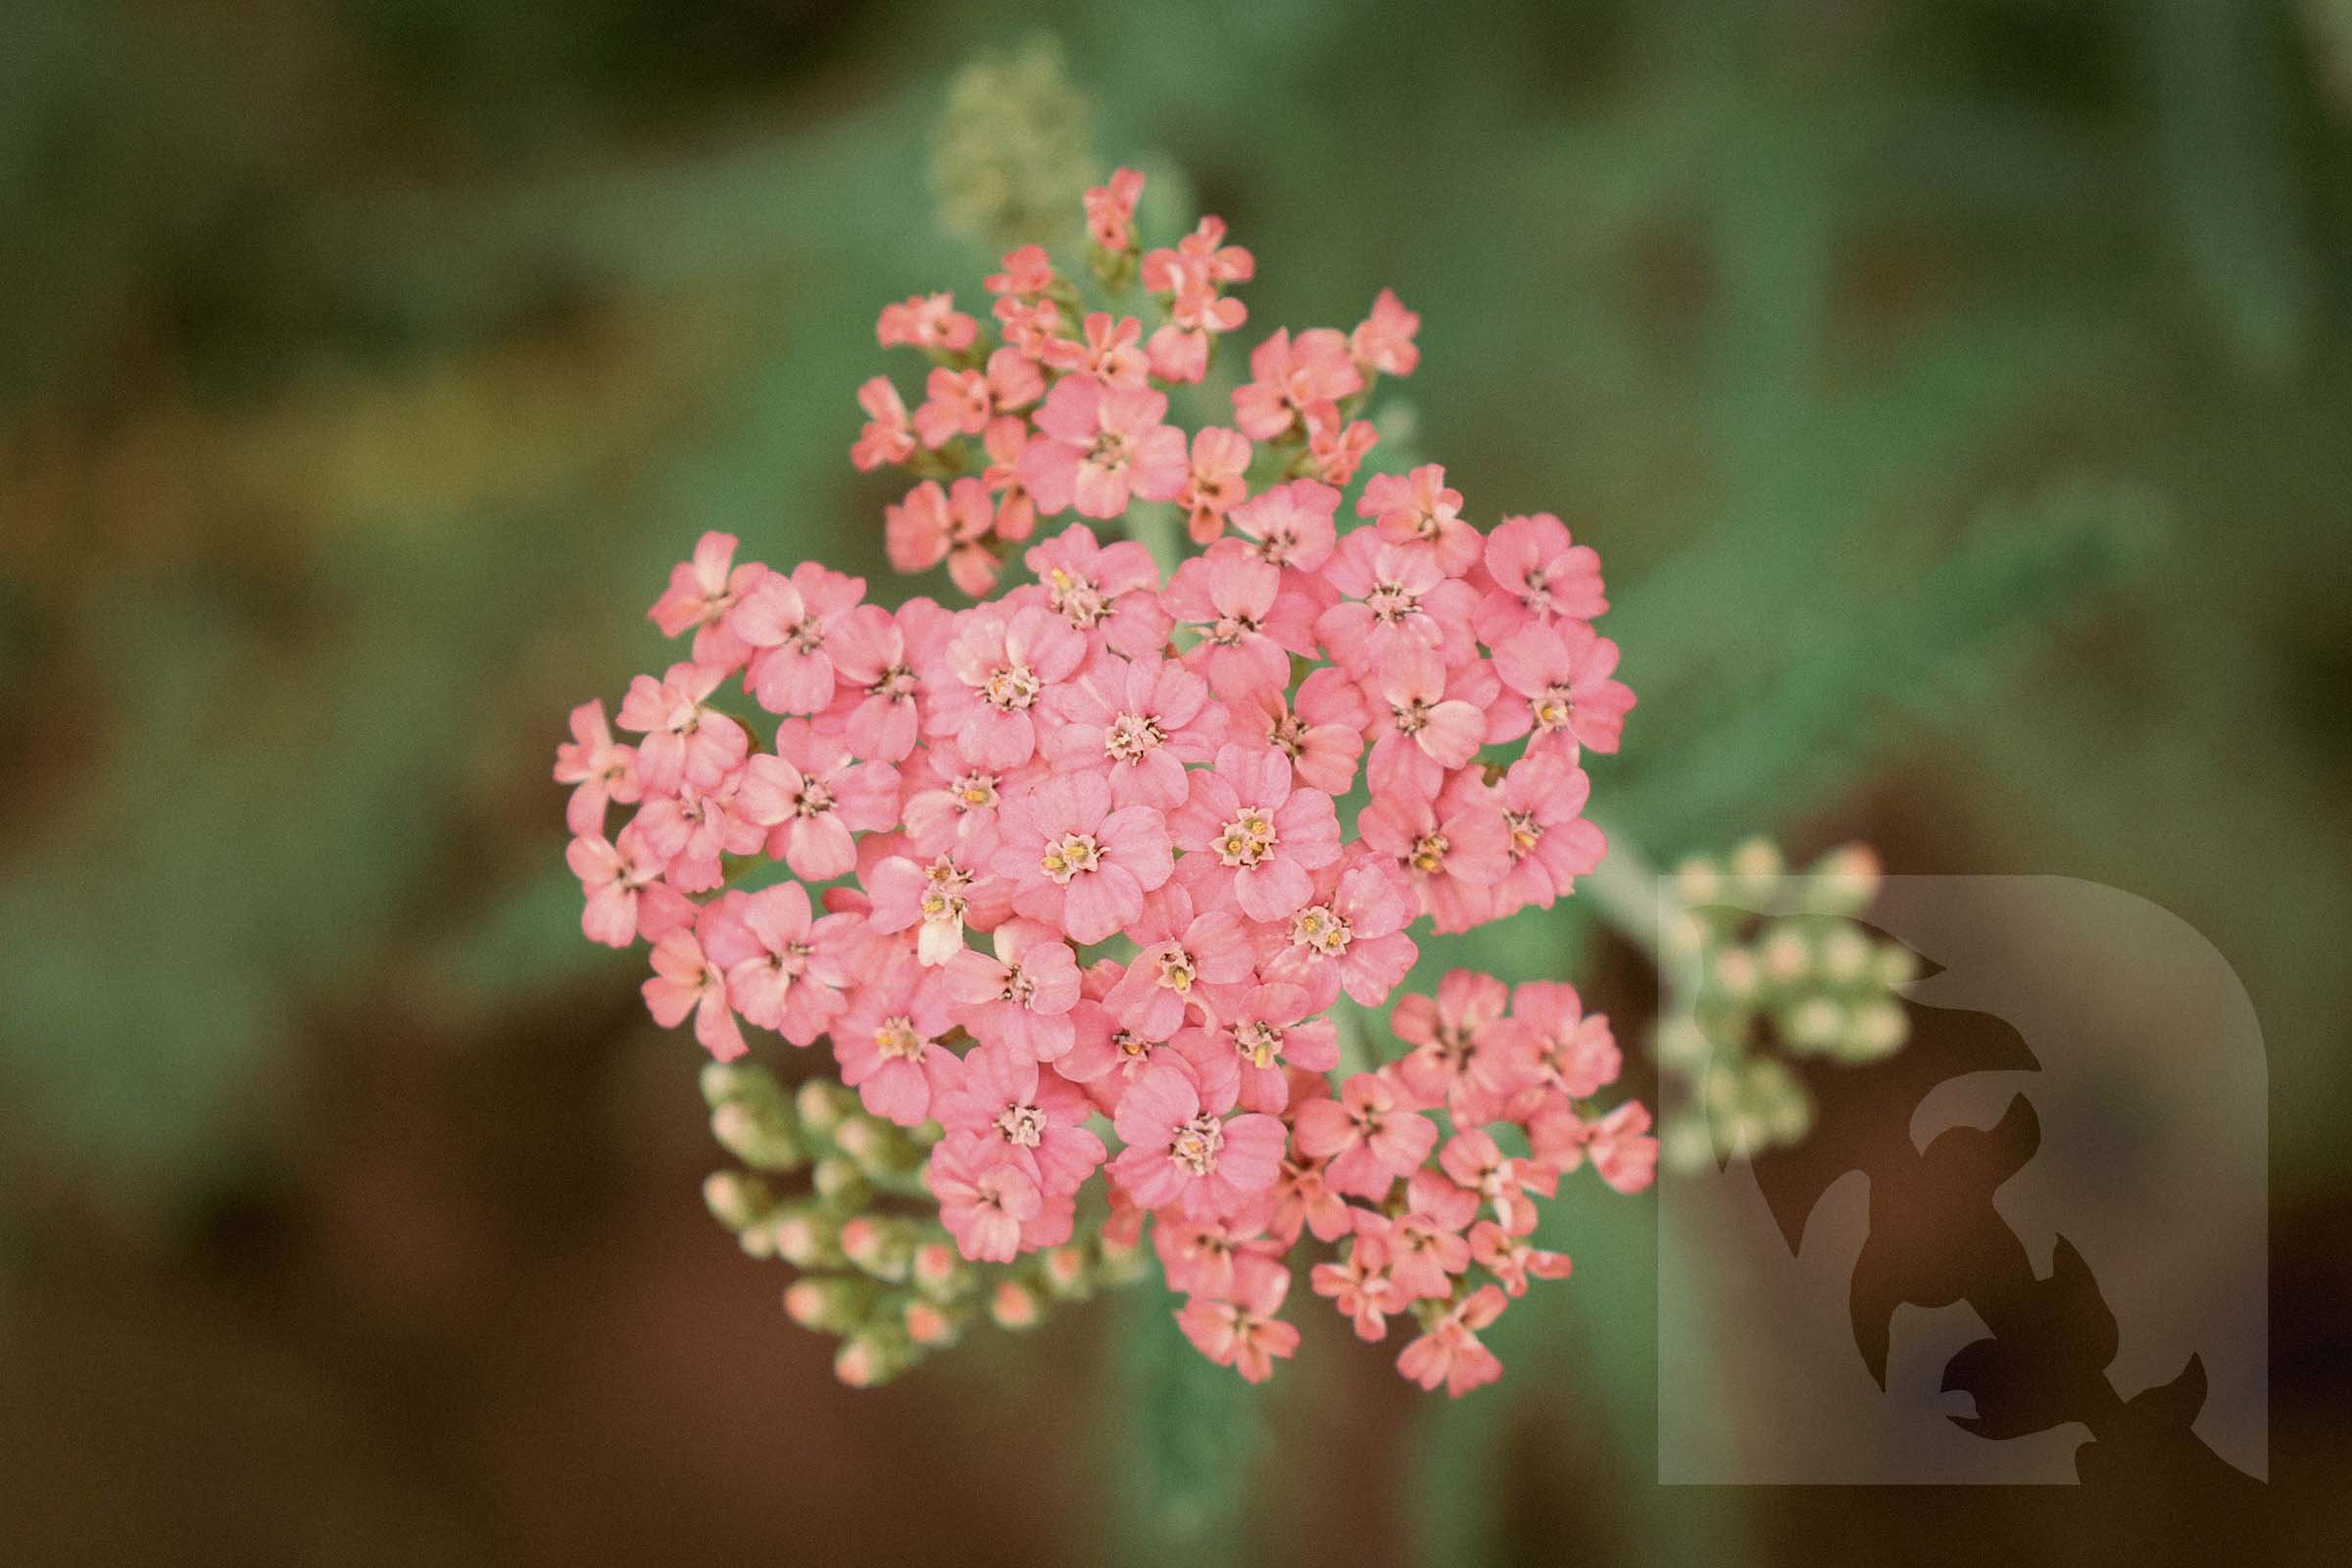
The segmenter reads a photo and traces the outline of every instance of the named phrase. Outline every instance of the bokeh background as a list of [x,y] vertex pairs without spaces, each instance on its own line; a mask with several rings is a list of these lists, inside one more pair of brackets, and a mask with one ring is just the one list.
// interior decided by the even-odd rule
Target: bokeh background
[[[909,1561],[1857,1560],[1901,1551],[2091,1554],[2113,1529],[2162,1519],[2156,1561],[2224,1527],[2253,1558],[2318,1561],[2333,1507],[2304,1486],[2352,1456],[2336,1309],[2345,1281],[2352,748],[2352,4],[2208,0],[1568,0],[1550,5],[1168,0],[1038,10],[975,0],[23,0],[0,9],[0,1559],[24,1565]],[[1604,552],[1638,713],[1595,792],[1612,827],[1662,858],[1771,831],[1798,857],[1860,837],[1899,871],[2053,871],[2118,885],[2180,912],[2237,966],[2272,1052],[2273,1487],[2212,1509],[2147,1485],[2079,1492],[1669,1491],[1654,1485],[1656,1208],[1582,1196],[1555,1220],[1578,1276],[1508,1319],[1511,1379],[1457,1408],[1422,1401],[1311,1302],[1306,1351],[1258,1398],[1200,1378],[1152,1298],[1096,1303],[1030,1339],[988,1336],[879,1393],[850,1394],[698,1199],[710,1150],[689,1043],[641,1016],[637,962],[579,941],[549,760],[568,706],[662,659],[641,610],[700,530],[724,527],[771,562],[814,554],[878,579],[880,483],[846,463],[880,303],[976,279],[984,256],[939,223],[936,130],[957,71],[1045,27],[1090,112],[1088,145],[1224,215],[1260,260],[1252,327],[1352,322],[1384,283],[1424,314],[1422,372],[1390,393],[1482,515],[1550,508]],[[1576,973],[1636,1038],[1653,986],[1631,947],[1567,915],[1509,948],[1518,970]],[[1824,1114],[1866,1114],[1873,1069],[1846,1075]]]

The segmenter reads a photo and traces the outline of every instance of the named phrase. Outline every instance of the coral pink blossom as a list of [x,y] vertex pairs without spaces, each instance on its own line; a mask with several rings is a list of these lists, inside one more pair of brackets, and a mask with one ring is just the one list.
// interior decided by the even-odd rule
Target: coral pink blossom
[[1159,572],[1146,548],[1130,540],[1101,546],[1085,525],[1073,524],[1053,540],[1028,550],[1023,561],[1037,575],[1051,608],[1089,639],[1089,648],[1105,648],[1131,657],[1160,652],[1174,621],[1159,600]]
[[930,600],[920,598],[909,601],[895,613],[873,605],[857,605],[838,623],[829,642],[837,682],[835,699],[819,717],[818,728],[837,736],[858,757],[896,764],[913,752],[919,736],[924,686],[919,668],[950,633],[950,616]]
[[971,1261],[1008,1262],[1019,1252],[1024,1227],[1036,1219],[1044,1206],[1042,1195],[1033,1174],[983,1145],[946,1142],[934,1147],[929,1160],[929,1187],[940,1201],[940,1218],[955,1238],[959,1254]]
[[1364,745],[1363,733],[1369,722],[1369,712],[1359,688],[1340,670],[1326,666],[1309,672],[1292,697],[1281,690],[1261,689],[1254,694],[1254,704],[1262,719],[1265,741],[1290,760],[1300,782],[1337,797],[1350,788]]
[[1362,1005],[1381,1005],[1413,963],[1419,950],[1404,928],[1421,912],[1413,884],[1396,863],[1359,850],[1318,873],[1308,900],[1266,933],[1263,966],[1266,977],[1295,980],[1306,987],[1317,1008],[1328,1006],[1342,989]]
[[[1453,969],[1442,978],[1436,998],[1415,994],[1400,999],[1392,1015],[1392,1030],[1410,1050],[1396,1065],[1396,1076],[1422,1106],[1452,1104],[1465,1108],[1492,1106],[1517,1085],[1508,1032],[1499,1025],[1509,998],[1502,980],[1465,969]],[[1456,1115],[1456,1123],[1484,1118]]]
[[1134,245],[1133,216],[1144,187],[1144,175],[1129,168],[1116,169],[1103,186],[1092,187],[1084,193],[1083,203],[1089,233],[1095,245],[1104,252],[1120,252]]
[[748,1050],[729,1004],[727,982],[720,966],[707,956],[695,929],[683,926],[664,935],[654,946],[651,961],[655,974],[640,987],[649,1011],[662,1028],[674,1028],[693,1012],[696,1039],[714,1058],[724,1062],[742,1056]]
[[1177,1314],[1177,1321],[1189,1341],[1214,1364],[1234,1367],[1247,1382],[1260,1383],[1272,1376],[1274,1359],[1291,1357],[1299,1340],[1297,1327],[1276,1317],[1289,1289],[1290,1272],[1277,1264],[1247,1258],[1237,1268],[1236,1283],[1230,1299],[1194,1296]]
[[1058,929],[1079,945],[1095,944],[1135,923],[1143,913],[1145,894],[1162,885],[1173,872],[1168,825],[1158,810],[1140,804],[1113,808],[1111,790],[1100,775],[1080,774],[1051,779],[1002,810],[994,870],[1010,884],[1013,908]]
[[1546,624],[1556,619],[1591,620],[1607,611],[1598,557],[1590,547],[1573,544],[1568,529],[1551,514],[1504,518],[1486,539],[1483,564],[1494,586],[1482,598],[1475,617],[1479,639],[1493,648],[1529,624]]
[[1427,798],[1437,795],[1449,772],[1470,763],[1494,727],[1489,716],[1500,688],[1492,666],[1483,659],[1448,667],[1432,649],[1418,648],[1401,651],[1370,672],[1370,727],[1375,737],[1367,762],[1367,776],[1376,791],[1402,790]]
[[1184,803],[1188,788],[1185,764],[1208,760],[1224,731],[1227,709],[1210,703],[1206,681],[1180,665],[1150,654],[1130,660],[1111,655],[1096,662],[1074,681],[1055,691],[1051,707],[1058,721],[1045,748],[1048,760],[1058,770],[1104,768],[1114,806],[1148,805],[1164,810]]
[[648,850],[634,822],[623,828],[615,842],[597,835],[576,837],[566,849],[566,863],[582,885],[585,902],[581,920],[583,932],[590,940],[613,948],[625,948],[639,937],[639,901],[641,890],[661,877],[664,858]]
[[1557,1279],[1569,1277],[1573,1267],[1568,1254],[1539,1249],[1491,1220],[1481,1220],[1471,1228],[1469,1239],[1473,1259],[1496,1278],[1505,1292],[1513,1298],[1525,1295],[1532,1279]]
[[1327,1072],[1338,1062],[1337,1023],[1327,1017],[1312,1017],[1311,998],[1302,986],[1279,982],[1254,986],[1226,1007],[1214,1032],[1198,1039],[1180,1035],[1179,1044],[1197,1045],[1199,1051],[1222,1051],[1237,1064],[1238,1102],[1245,1109],[1278,1113],[1289,1107],[1289,1079],[1292,1071]]
[[1375,1073],[1357,1073],[1343,1083],[1339,1099],[1310,1102],[1298,1112],[1295,1136],[1299,1153],[1328,1161],[1324,1181],[1332,1191],[1376,1201],[1387,1197],[1395,1181],[1418,1168],[1436,1143],[1436,1124],[1407,1107],[1390,1084]]
[[1122,1024],[1149,1040],[1169,1040],[1186,1019],[1188,1007],[1199,1006],[1213,1022],[1217,993],[1250,977],[1254,962],[1246,928],[1235,914],[1219,907],[1197,912],[1183,889],[1171,885],[1147,904],[1147,912],[1132,931],[1142,948],[1103,1003]]
[[924,672],[932,696],[926,730],[934,737],[951,738],[965,759],[978,765],[1001,769],[1020,766],[1035,754],[1037,739],[1034,710],[1054,685],[1073,676],[1086,656],[1085,637],[1048,608],[1033,606],[1009,612],[999,606],[983,606],[972,612]]
[[1104,1145],[1084,1123],[1093,1108],[1084,1095],[1009,1039],[976,1045],[959,1062],[952,1056],[937,1057],[931,1110],[952,1141],[980,1144],[999,1152],[1033,1177],[1048,1197],[1073,1193],[1105,1157]]
[[1354,395],[1362,386],[1362,377],[1349,353],[1347,337],[1335,330],[1317,327],[1295,335],[1281,328],[1253,350],[1249,361],[1252,380],[1232,393],[1237,427],[1252,440],[1269,441],[1287,432],[1309,408]]
[[1229,516],[1234,529],[1251,542],[1248,553],[1276,564],[1310,573],[1320,570],[1337,546],[1335,515],[1342,498],[1339,490],[1312,479],[1298,479],[1275,488],[1234,509]]
[[1190,473],[1184,432],[1163,422],[1168,403],[1164,394],[1141,387],[1108,386],[1092,376],[1073,373],[1056,382],[1036,416],[1038,435],[1020,453],[1019,474],[1042,514],[1053,515],[1074,507],[1081,515],[1102,519],[1121,515],[1132,496],[1157,501],[1173,500],[1182,490]]
[[1562,982],[1525,982],[1514,989],[1509,1026],[1533,1052],[1533,1065],[1551,1089],[1574,1099],[1587,1099],[1618,1078],[1623,1058],[1605,1014],[1585,1014],[1577,988]]
[[1145,388],[1151,367],[1145,351],[1141,347],[1142,323],[1133,317],[1116,318],[1103,312],[1093,312],[1083,319],[1081,340],[1054,339],[1045,344],[1044,362],[1057,370],[1090,375],[1110,388]]
[[1315,1264],[1309,1278],[1316,1294],[1330,1298],[1341,1312],[1348,1317],[1358,1337],[1370,1343],[1386,1338],[1389,1316],[1408,1308],[1412,1299],[1398,1290],[1391,1274],[1388,1240],[1382,1228],[1371,1227],[1357,1233],[1348,1244],[1341,1262]]
[[[915,448],[915,431],[901,394],[888,377],[875,375],[859,386],[857,400],[868,416],[851,453],[853,465],[863,472],[908,460]],[[925,445],[937,446],[940,442],[926,439]]]
[[1494,739],[1512,739],[1531,732],[1530,753],[1552,748],[1573,760],[1580,745],[1604,754],[1616,752],[1627,713],[1636,704],[1632,691],[1610,677],[1619,658],[1617,646],[1581,621],[1561,620],[1548,625],[1531,625],[1510,637],[1495,652],[1494,664],[1503,684],[1525,701],[1514,708],[1514,724]]
[[1421,317],[1405,308],[1392,289],[1383,288],[1376,298],[1369,317],[1355,327],[1349,337],[1350,354],[1364,368],[1378,373],[1401,376],[1409,375],[1418,366],[1419,351],[1414,342]]
[[1068,1050],[1074,1037],[1069,1012],[1079,998],[1080,977],[1072,951],[1047,927],[1031,921],[1007,920],[991,933],[994,956],[967,949],[956,955],[946,968],[955,1017],[981,1042],[1002,1041],[1039,1060],[1051,1060]]
[[797,1047],[811,1045],[845,1006],[841,988],[851,983],[844,939],[852,916],[832,915],[815,918],[806,890],[796,883],[782,883],[752,894],[730,893],[708,909],[702,945],[711,962],[724,968],[729,1002],[745,1021],[775,1031]]
[[1444,466],[1435,464],[1419,466],[1405,475],[1377,474],[1368,480],[1356,507],[1358,515],[1375,518],[1379,536],[1393,544],[1430,550],[1446,576],[1461,576],[1483,558],[1484,542],[1476,529],[1459,515],[1463,502],[1460,492],[1446,485]]
[[1571,893],[1576,879],[1592,872],[1606,855],[1606,841],[1600,829],[1582,816],[1592,786],[1585,772],[1554,755],[1531,755],[1510,765],[1502,781],[1500,799],[1507,833],[1510,867],[1496,891],[1513,908],[1531,905],[1546,907]]
[[972,317],[955,311],[952,294],[942,293],[914,297],[884,308],[877,318],[876,335],[880,347],[910,346],[938,353],[956,354],[971,346],[977,335],[977,322]]
[[1544,1163],[1504,1155],[1493,1138],[1483,1130],[1472,1128],[1456,1133],[1440,1153],[1440,1166],[1454,1183],[1475,1194],[1491,1207],[1497,1222],[1512,1235],[1526,1235],[1534,1229],[1537,1215],[1530,1194],[1551,1196],[1556,1190],[1557,1172]]
[[1176,1205],[1195,1218],[1229,1214],[1274,1184],[1288,1136],[1278,1117],[1252,1112],[1232,1115],[1232,1090],[1206,1101],[1186,1068],[1174,1062],[1153,1066],[1131,1084],[1119,1103],[1113,1129],[1126,1147],[1110,1165],[1111,1176],[1139,1206],[1154,1208]]
[[558,746],[553,777],[556,782],[575,785],[566,808],[566,825],[574,836],[601,836],[610,804],[632,805],[640,799],[641,789],[635,770],[635,748],[613,742],[602,700],[583,703],[572,710],[568,722],[573,741]]
[[1167,818],[1173,840],[1190,853],[1185,865],[1202,869],[1190,880],[1197,901],[1214,904],[1228,888],[1243,913],[1257,921],[1279,920],[1305,902],[1313,890],[1310,873],[1338,860],[1342,844],[1333,798],[1319,790],[1294,786],[1290,762],[1277,751],[1252,746],[1227,745],[1218,751],[1213,768],[1192,772],[1186,805]]
[[1398,1355],[1398,1371],[1428,1392],[1443,1386],[1453,1398],[1498,1379],[1502,1364],[1475,1336],[1497,1319],[1507,1302],[1500,1288],[1488,1284],[1469,1294],[1446,1313],[1431,1330],[1411,1341]]
[[788,576],[772,572],[755,585],[728,624],[755,650],[747,670],[746,688],[764,709],[779,714],[812,714],[824,709],[834,698],[835,683],[832,639],[839,623],[863,597],[865,581],[805,563]]
[[1247,472],[1252,457],[1251,443],[1238,432],[1218,426],[1204,426],[1193,437],[1187,481],[1174,500],[1187,512],[1189,534],[1195,544],[1209,544],[1221,534],[1227,513],[1248,497]]
[[907,963],[902,957],[858,989],[858,1001],[835,1021],[830,1032],[843,1082],[858,1091],[862,1104],[870,1112],[902,1126],[916,1127],[930,1117],[931,1083],[925,1060],[952,1027],[943,976],[938,970]]
[[667,637],[675,638],[692,627],[696,634],[692,649],[695,663],[733,667],[749,651],[726,623],[736,607],[769,570],[757,563],[731,564],[738,541],[733,535],[712,531],[702,535],[689,562],[674,566],[668,588],[647,613]]
[[1478,800],[1438,804],[1408,793],[1377,797],[1358,821],[1363,843],[1377,852],[1392,857],[1419,888],[1423,905],[1440,932],[1469,929],[1483,918],[1491,888],[1509,871],[1508,832],[1497,805]]
[[1371,530],[1359,530],[1343,540],[1324,575],[1344,601],[1321,612],[1315,626],[1316,635],[1337,663],[1359,677],[1419,650],[1437,652],[1448,666],[1469,662],[1475,652],[1469,624],[1477,597],[1465,582],[1446,575],[1435,553],[1390,542]]
[[807,720],[791,719],[779,727],[776,752],[750,760],[739,795],[739,811],[746,819],[769,829],[769,854],[784,860],[797,876],[819,882],[844,875],[857,863],[853,834],[892,827],[899,817],[898,772],[889,762],[858,762],[838,739],[818,733]]
[[1658,1140],[1648,1132],[1652,1120],[1646,1106],[1630,1100],[1596,1120],[1587,1121],[1570,1106],[1558,1105],[1540,1114],[1529,1126],[1530,1145],[1537,1158],[1564,1172],[1572,1171],[1588,1157],[1606,1185],[1621,1193],[1631,1194],[1646,1188],[1654,1178],[1658,1156]]
[[1313,651],[1305,601],[1282,592],[1282,570],[1270,564],[1239,554],[1195,558],[1180,565],[1163,598],[1175,619],[1198,630],[1200,641],[1183,655],[1186,663],[1202,673],[1220,698],[1236,702],[1262,691],[1278,691],[1290,683],[1290,657]]
[[749,750],[749,738],[741,723],[708,706],[708,699],[726,673],[723,668],[677,662],[659,680],[643,673],[635,677],[617,714],[618,727],[643,735],[636,757],[637,779],[646,791],[673,795],[684,781],[707,787],[715,786],[742,763]]

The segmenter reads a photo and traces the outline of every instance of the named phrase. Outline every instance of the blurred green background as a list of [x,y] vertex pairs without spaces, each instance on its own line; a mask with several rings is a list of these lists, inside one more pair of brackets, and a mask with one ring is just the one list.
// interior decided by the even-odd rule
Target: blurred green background
[[[1595,810],[1661,859],[1770,830],[1799,856],[1862,837],[1898,871],[2052,871],[2114,884],[2178,911],[2229,956],[2260,1008],[2272,1050],[2275,1478],[2339,1470],[2351,1446],[2341,1367],[2320,1350],[2345,1279],[2352,746],[2352,5],[2095,0],[1462,3],[871,4],[817,0],[19,0],[0,19],[0,1559],[26,1564],[959,1560],[1844,1560],[1926,1533],[2017,1553],[2112,1524],[2094,1500],[1655,1487],[1654,1206],[1574,1198],[1556,1222],[1578,1276],[1508,1321],[1509,1381],[1455,1409],[1424,1403],[1311,1301],[1305,1352],[1261,1398],[1201,1378],[1151,1311],[1107,1303],[853,1396],[698,1202],[710,1150],[687,1044],[642,1018],[638,961],[581,942],[548,763],[567,708],[663,658],[641,610],[705,527],[875,577],[887,483],[847,464],[879,304],[938,286],[974,298],[983,255],[939,227],[932,130],[958,67],[1050,25],[1093,109],[1093,149],[1223,215],[1259,259],[1250,329],[1354,321],[1383,284],[1423,314],[1424,368],[1389,395],[1482,516],[1549,508],[1604,553],[1636,712],[1623,756],[1596,764]],[[1651,983],[1626,947],[1568,918],[1515,929],[1495,967],[1579,974],[1634,1036]],[[2243,1527],[2279,1561],[2315,1515],[2279,1484]]]

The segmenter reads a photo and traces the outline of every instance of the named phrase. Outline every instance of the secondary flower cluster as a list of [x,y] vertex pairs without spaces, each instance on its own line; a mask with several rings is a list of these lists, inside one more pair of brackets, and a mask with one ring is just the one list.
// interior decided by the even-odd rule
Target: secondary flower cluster
[[[1592,1103],[1620,1066],[1605,1019],[1585,1016],[1573,989],[1458,972],[1394,1009],[1402,1057],[1344,1075],[1339,998],[1382,1007],[1419,956],[1413,926],[1455,933],[1562,897],[1602,856],[1581,755],[1614,751],[1632,699],[1592,620],[1606,609],[1597,557],[1548,514],[1476,526],[1439,466],[1369,475],[1350,509],[1343,492],[1377,441],[1360,411],[1375,379],[1414,368],[1416,318],[1386,293],[1354,331],[1275,332],[1252,351],[1227,425],[1169,423],[1170,391],[1200,397],[1217,342],[1247,318],[1227,290],[1255,268],[1211,218],[1171,248],[1142,251],[1133,224],[1141,177],[1123,170],[1086,198],[1091,276],[1102,294],[1152,298],[1157,325],[1082,305],[1082,285],[1031,245],[989,277],[995,342],[944,293],[887,307],[876,336],[932,360],[916,408],[884,376],[862,386],[858,466],[906,466],[918,480],[886,516],[890,559],[987,595],[1018,556],[1032,578],[969,609],[868,603],[864,582],[809,562],[785,572],[736,560],[734,538],[707,533],[650,613],[689,656],[631,684],[612,738],[600,703],[581,706],[559,759],[591,939],[653,945],[648,1006],[726,1062],[745,1054],[744,1024],[808,1047],[823,1037],[869,1118],[924,1133],[924,1188],[962,1260],[992,1264],[1066,1247],[1080,1224],[1125,1248],[1151,1236],[1192,1342],[1254,1382],[1297,1343],[1282,1309],[1302,1237],[1340,1249],[1311,1278],[1369,1339],[1409,1310],[1422,1328],[1398,1360],[1407,1377],[1459,1394],[1500,1370],[1476,1336],[1532,1278],[1566,1272],[1566,1258],[1532,1247],[1536,1199],[1585,1162],[1620,1192],[1646,1185],[1657,1157],[1643,1108]],[[1148,548],[1063,516],[1144,527],[1171,507],[1200,549],[1165,575]]]

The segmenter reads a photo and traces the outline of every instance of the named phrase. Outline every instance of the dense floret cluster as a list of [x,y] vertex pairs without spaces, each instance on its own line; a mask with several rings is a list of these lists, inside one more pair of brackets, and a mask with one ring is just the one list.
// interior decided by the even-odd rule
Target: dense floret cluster
[[[1532,1246],[1537,1201],[1585,1164],[1622,1193],[1647,1185],[1658,1154],[1642,1105],[1594,1103],[1620,1070],[1609,1028],[1563,983],[1518,985],[1462,969],[1392,1004],[1396,1059],[1371,1054],[1352,1009],[1384,1008],[1418,957],[1415,929],[1457,933],[1564,897],[1602,858],[1582,756],[1614,751],[1634,695],[1616,679],[1598,557],[1549,514],[1476,525],[1440,466],[1357,476],[1378,441],[1362,411],[1376,381],[1414,369],[1418,318],[1385,291],[1354,330],[1276,331],[1251,350],[1226,422],[1171,423],[1171,394],[1199,403],[1255,263],[1212,217],[1167,249],[1137,242],[1138,174],[1123,170],[1087,197],[1087,277],[1024,246],[988,278],[990,331],[942,293],[885,308],[877,338],[930,359],[918,404],[883,375],[861,386],[858,467],[902,466],[915,482],[884,518],[889,559],[906,571],[942,564],[975,606],[869,603],[864,581],[808,562],[784,571],[736,559],[736,539],[707,533],[650,612],[687,656],[629,686],[612,735],[601,703],[578,708],[558,761],[592,940],[652,946],[647,1005],[725,1063],[746,1055],[746,1025],[805,1048],[829,1040],[843,1097],[820,1118],[859,1209],[791,1206],[789,1239],[764,1188],[713,1196],[765,1250],[839,1260],[857,1286],[802,1297],[795,1314],[846,1335],[845,1376],[881,1377],[953,1335],[975,1292],[941,1283],[1087,1245],[1097,1259],[1154,1250],[1195,1346],[1254,1382],[1298,1341],[1281,1313],[1299,1265],[1368,1340],[1408,1314],[1420,1328],[1397,1361],[1408,1378],[1459,1394],[1500,1371],[1477,1336],[1532,1279],[1565,1274],[1567,1258]],[[1168,570],[1139,537],[1156,526],[1197,547]],[[729,1076],[713,1105],[784,1099]]]

